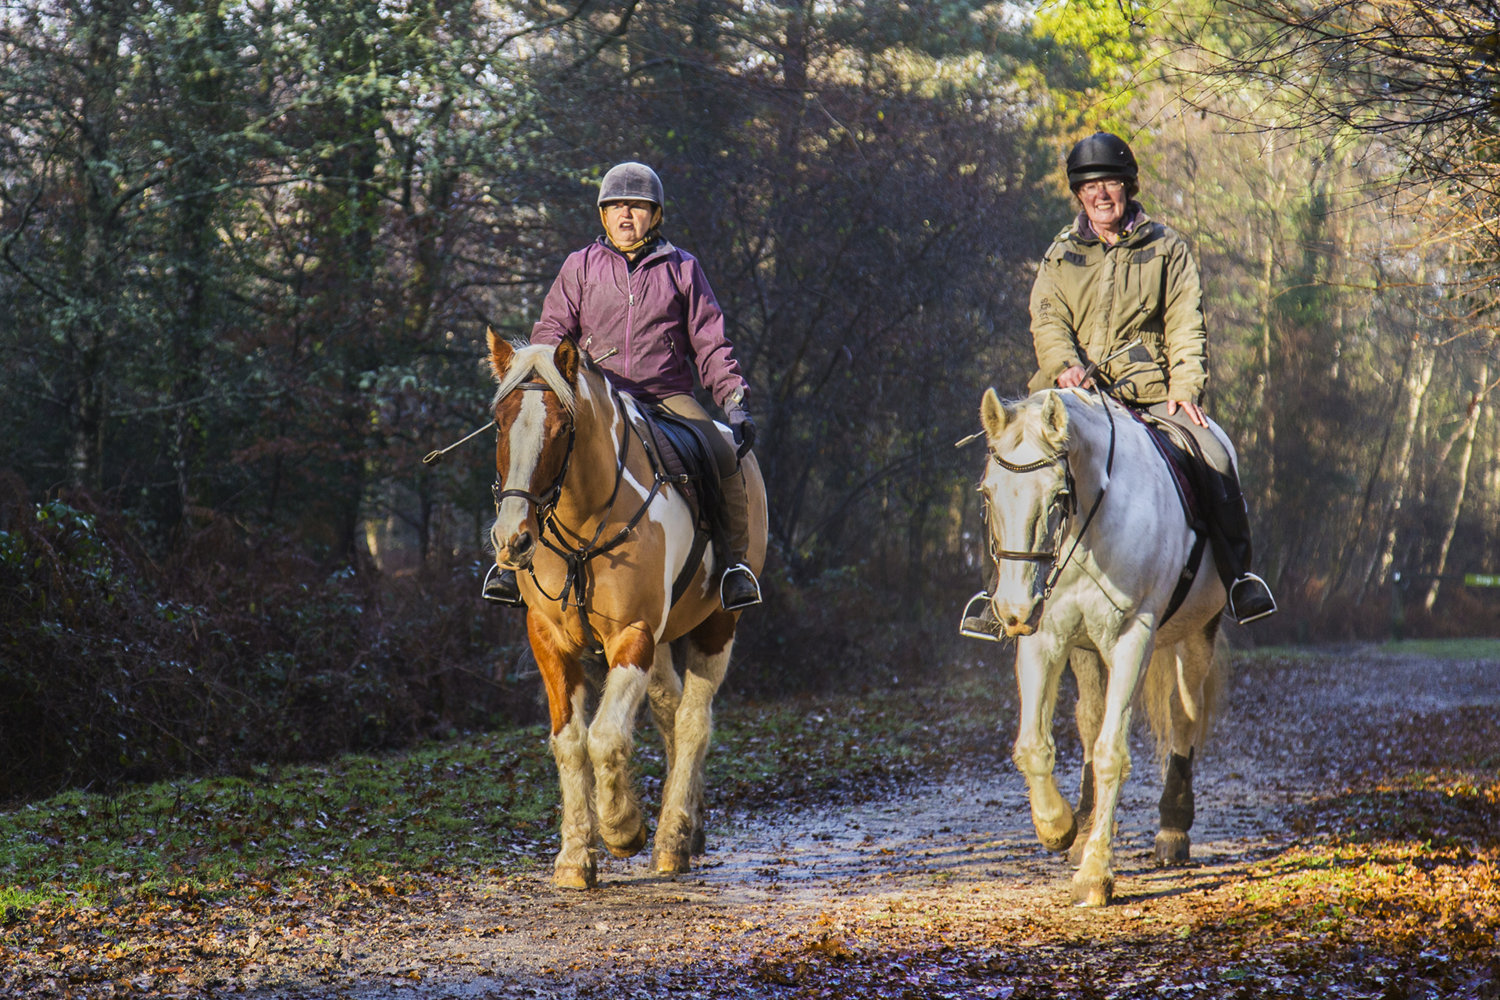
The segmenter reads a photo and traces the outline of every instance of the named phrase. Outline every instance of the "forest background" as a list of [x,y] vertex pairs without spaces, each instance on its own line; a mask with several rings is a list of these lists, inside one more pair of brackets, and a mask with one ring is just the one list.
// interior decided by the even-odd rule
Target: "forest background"
[[492,387],[478,365],[485,327],[524,338],[562,258],[597,234],[596,181],[623,158],[655,164],[667,188],[665,234],[704,260],[750,383],[772,509],[766,606],[746,616],[729,686],[742,698],[837,685],[896,685],[962,656],[956,614],[982,577],[979,454],[952,445],[974,429],[982,388],[1020,395],[1033,365],[1025,304],[1037,259],[1073,213],[1060,166],[1070,144],[1101,126],[1124,134],[1142,161],[1145,208],[1187,235],[1203,273],[1213,372],[1207,406],[1238,444],[1259,554],[1283,610],[1234,642],[1494,632],[1500,592],[1464,584],[1465,575],[1500,573],[1500,429],[1488,400],[1494,384],[1496,9],[1487,3],[1280,4],[1277,0],[1171,0],[1153,8],[1103,0],[1027,5],[968,2],[352,0],[29,0],[0,7],[0,630],[0,799],[190,770],[234,770],[537,717],[521,615],[481,604],[494,460],[479,442],[428,468],[420,457],[483,423]]

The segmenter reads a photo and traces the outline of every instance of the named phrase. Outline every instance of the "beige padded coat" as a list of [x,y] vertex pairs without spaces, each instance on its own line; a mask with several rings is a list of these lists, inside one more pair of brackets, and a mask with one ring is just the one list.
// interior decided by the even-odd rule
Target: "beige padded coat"
[[1206,337],[1198,272],[1185,240],[1168,226],[1151,220],[1132,202],[1129,228],[1116,245],[1108,246],[1095,236],[1082,216],[1052,242],[1039,268],[1030,299],[1031,331],[1039,369],[1029,385],[1030,392],[1052,386],[1066,368],[1101,361],[1138,337],[1143,342],[1103,366],[1102,372],[1122,400],[1145,406],[1169,400],[1199,402],[1207,379]]

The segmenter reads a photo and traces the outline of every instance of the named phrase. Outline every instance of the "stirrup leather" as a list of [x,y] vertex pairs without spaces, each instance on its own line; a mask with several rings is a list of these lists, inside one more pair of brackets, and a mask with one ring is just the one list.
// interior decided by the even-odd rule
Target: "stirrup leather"
[[[1256,574],[1247,571],[1230,585],[1228,595],[1228,606],[1230,614],[1238,624],[1243,625],[1265,618],[1276,612],[1278,607],[1274,597],[1265,581]],[[1270,608],[1254,610],[1242,617],[1234,596],[1243,586],[1251,588],[1250,593],[1241,595],[1241,599],[1257,596],[1254,588],[1258,585],[1260,591],[1270,603]]]
[[991,614],[990,595],[982,590],[973,595],[966,604],[960,620],[959,634],[966,637],[991,642],[999,642],[998,625]]
[[[742,562],[726,568],[720,578],[720,601],[723,608],[729,611],[736,611],[762,603],[762,596],[758,580],[748,565]],[[746,580],[753,589],[753,596],[743,596],[732,602],[726,598],[729,581],[736,577]]]
[[[525,606],[517,586],[513,589],[506,587],[501,577],[505,571],[501,570],[497,564],[491,563],[482,586],[482,596],[485,600],[508,607],[514,607]],[[516,578],[512,575],[513,583]]]

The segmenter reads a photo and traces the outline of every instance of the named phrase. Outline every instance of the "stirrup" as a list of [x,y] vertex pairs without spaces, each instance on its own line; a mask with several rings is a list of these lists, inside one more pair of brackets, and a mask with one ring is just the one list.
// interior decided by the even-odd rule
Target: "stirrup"
[[497,564],[491,563],[482,586],[482,597],[486,600],[508,607],[524,606],[524,601],[520,594],[515,572],[510,570],[501,570]]
[[[720,580],[720,596],[721,606],[728,611],[737,611],[762,603],[762,596],[758,581],[753,571],[742,561],[725,569]],[[728,594],[731,578],[748,582],[750,592],[742,592],[731,600]]]
[[[1230,614],[1238,624],[1243,625],[1265,618],[1276,612],[1278,607],[1268,585],[1262,578],[1248,571],[1231,583],[1228,592],[1228,606]],[[1249,587],[1249,592],[1240,594],[1240,602],[1236,601],[1235,593],[1243,587]],[[1241,601],[1247,605],[1242,616],[1238,605]]]
[[999,623],[993,618],[990,595],[982,590],[972,596],[966,604],[960,621],[959,634],[966,637],[991,642],[1000,642]]

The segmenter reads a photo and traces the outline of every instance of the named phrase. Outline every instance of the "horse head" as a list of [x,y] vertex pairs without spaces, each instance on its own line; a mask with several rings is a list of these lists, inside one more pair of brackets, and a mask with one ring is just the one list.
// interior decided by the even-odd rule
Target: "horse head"
[[1073,504],[1072,480],[1067,459],[1068,410],[1057,392],[1047,392],[1010,406],[1002,402],[992,388],[982,398],[981,414],[989,455],[980,491],[984,496],[990,550],[998,571],[991,597],[995,615],[1009,636],[1030,635],[1038,627],[1052,569],[1062,557],[1058,551]]
[[498,431],[495,492],[496,518],[490,533],[497,565],[506,569],[523,569],[530,565],[541,535],[541,525],[561,497],[576,439],[576,386],[582,358],[575,342],[566,339],[553,348],[541,344],[516,348],[488,330],[489,366],[498,385],[491,408]]

